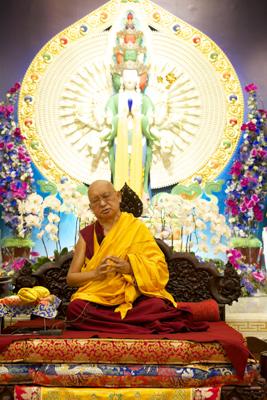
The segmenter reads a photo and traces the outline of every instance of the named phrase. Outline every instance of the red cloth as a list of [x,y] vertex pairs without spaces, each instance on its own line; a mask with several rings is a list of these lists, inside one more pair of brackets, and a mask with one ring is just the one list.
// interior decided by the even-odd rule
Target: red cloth
[[[243,377],[249,354],[249,350],[245,345],[243,336],[239,332],[228,325],[223,320],[218,322],[210,322],[208,330],[200,332],[183,332],[172,334],[168,333],[156,334],[122,334],[87,331],[75,331],[67,330],[63,331],[61,336],[54,336],[56,338],[61,338],[65,339],[78,338],[84,339],[94,337],[104,338],[129,339],[139,339],[143,340],[148,339],[160,340],[158,339],[185,340],[199,342],[212,342],[217,341],[222,345],[227,355],[235,369],[239,378]],[[53,338],[53,336],[48,337],[35,334],[20,334],[8,335],[2,334],[0,337],[0,352],[4,351],[8,346],[11,343],[18,340],[26,340],[36,338]],[[59,328],[58,324],[54,323],[53,328]],[[61,326],[62,321],[60,321]]]
[[99,305],[78,299],[69,303],[67,311],[67,326],[72,329],[110,333],[123,334],[143,334],[172,333],[192,331],[202,331],[208,329],[208,323],[204,322],[194,322],[191,316],[191,312],[187,310],[179,310],[160,298],[149,298],[141,295],[135,302],[132,309],[129,310],[125,318],[121,319],[120,313],[114,311],[114,307],[108,307]]
[[96,222],[86,227],[80,231],[81,236],[82,236],[86,243],[86,258],[91,259],[94,253],[94,229],[95,229],[98,242],[100,245],[104,237],[104,232],[103,228],[97,220]]
[[209,300],[205,300],[197,302],[178,302],[177,304],[177,308],[180,309],[185,309],[189,310],[192,314],[193,321],[209,321],[213,322],[218,321],[220,320],[219,307],[217,302],[213,299],[207,299]]

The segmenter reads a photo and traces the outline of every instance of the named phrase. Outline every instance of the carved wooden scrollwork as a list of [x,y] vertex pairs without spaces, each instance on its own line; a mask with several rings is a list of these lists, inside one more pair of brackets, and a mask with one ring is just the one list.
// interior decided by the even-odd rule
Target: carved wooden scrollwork
[[[168,264],[170,277],[168,282],[167,289],[174,297],[176,301],[199,301],[212,298],[216,300],[219,304],[230,304],[240,296],[240,278],[230,263],[226,267],[224,275],[220,275],[211,263],[200,263],[196,257],[190,253],[173,253],[172,249],[165,243],[159,239],[155,239],[164,254]],[[33,272],[28,264],[21,269],[19,274],[16,279],[15,285],[17,291],[22,287],[31,287],[37,285],[42,285],[48,288],[52,294],[54,294],[62,300],[62,309],[58,311],[62,314],[65,306],[70,300],[71,296],[77,289],[69,287],[66,282],[66,276],[72,259],[73,253],[69,252],[53,262],[48,262],[39,267],[37,271]]]
[[121,200],[120,209],[125,212],[131,213],[136,217],[140,217],[142,214],[143,210],[143,206],[142,202],[136,193],[125,183],[121,190],[120,190],[122,198]]
[[263,380],[259,379],[260,380],[253,385],[251,386],[223,386],[222,389],[221,396],[221,400],[263,400],[266,398],[265,395],[266,393],[265,382],[264,378]]
[[186,301],[184,302],[192,301],[194,302],[203,300],[208,299],[212,297],[209,288],[209,281],[210,279],[209,272],[199,268],[193,263],[192,263],[191,259],[187,259],[185,255],[183,259],[174,255],[172,259],[168,263],[170,276],[169,281],[166,289],[172,293],[176,301]]
[[172,249],[160,239],[156,239],[157,243],[163,252],[167,261],[170,275],[167,290],[171,292],[177,301],[199,301],[211,298],[213,298],[220,304],[227,304],[231,305],[233,301],[237,301],[241,294],[241,285],[240,278],[233,266],[229,263],[226,264],[223,275],[218,273],[215,266],[212,262],[206,263],[200,263],[193,253],[186,253],[172,252]]
[[20,271],[16,274],[14,282],[15,290],[16,294],[18,291],[18,290],[24,287],[32,287],[38,284],[38,278],[34,277],[32,274],[32,270],[31,265],[30,263],[26,263]]
[[218,279],[218,293],[222,303],[224,303],[223,298],[232,300],[231,303],[226,304],[230,304],[241,296],[241,279],[237,272],[234,268],[229,262],[225,266],[224,272],[224,276]]

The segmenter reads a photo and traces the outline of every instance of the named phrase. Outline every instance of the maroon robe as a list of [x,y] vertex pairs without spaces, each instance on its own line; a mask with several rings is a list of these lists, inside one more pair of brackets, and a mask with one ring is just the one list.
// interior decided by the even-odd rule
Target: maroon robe
[[[151,298],[144,296],[140,296],[133,304],[133,308],[129,310],[125,318],[121,320],[121,316],[119,312],[114,312],[115,307],[109,307],[78,299],[74,300],[68,305],[67,314],[67,328],[72,329],[103,332],[110,333],[149,334],[170,333],[207,330],[209,326],[207,322],[194,322],[190,311],[185,308],[176,309],[167,301],[157,298]],[[104,232],[102,226],[97,222],[81,230],[81,234],[86,243],[86,257],[91,258],[94,253],[94,228],[100,245],[104,237]]]

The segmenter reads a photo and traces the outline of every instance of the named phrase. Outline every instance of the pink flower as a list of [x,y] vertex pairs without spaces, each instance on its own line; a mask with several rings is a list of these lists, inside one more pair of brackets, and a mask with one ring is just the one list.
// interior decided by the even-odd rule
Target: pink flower
[[8,150],[11,150],[14,146],[14,144],[10,142],[9,143],[8,142],[6,146]]
[[247,211],[248,207],[246,202],[244,201],[245,202],[241,203],[240,207],[240,211],[243,213],[245,213]]
[[21,134],[20,128],[16,128],[14,132],[14,136],[20,136]]
[[259,201],[259,198],[257,194],[253,194],[251,198],[251,200],[255,206]]
[[248,84],[246,87],[245,85],[245,89],[247,92],[256,91],[258,89],[256,85],[253,83]]
[[27,195],[26,191],[23,189],[18,189],[16,193],[16,196],[20,199],[25,199]]
[[241,129],[243,131],[245,131],[247,128],[247,124],[243,123],[245,124],[242,124]]
[[239,210],[238,207],[233,207],[231,210],[232,217],[233,216],[237,216],[239,214]]
[[21,85],[19,82],[17,82],[14,84],[14,88],[17,90],[20,89]]
[[16,271],[20,270],[25,264],[27,261],[28,260],[22,258],[20,259],[15,259],[11,266],[11,270],[12,269]]
[[38,257],[40,254],[38,252],[32,251],[31,253],[30,251],[30,255],[33,257]]
[[242,167],[243,167],[241,162],[239,161],[235,161],[230,171],[230,174],[239,175],[240,175],[241,171],[242,171]]
[[264,159],[267,157],[267,150],[263,149],[258,149],[258,156],[259,156]]
[[249,183],[249,179],[246,177],[245,177],[241,179],[240,183],[242,187],[244,187],[248,185]]
[[237,269],[238,269],[240,260],[241,260],[242,256],[241,252],[239,250],[235,249],[231,249],[226,251],[229,262]]
[[258,204],[254,206],[253,209],[254,215],[256,220],[259,222],[263,221],[263,213],[261,209],[259,208]]
[[251,121],[247,124],[247,128],[251,131],[256,131],[257,128],[255,124]]
[[258,110],[261,115],[262,113],[263,118],[266,118],[267,114],[267,110],[261,109]]
[[235,200],[231,199],[227,199],[226,202],[226,203],[229,207],[233,207],[237,206],[237,202]]
[[10,105],[9,104],[6,108],[6,111],[9,113],[13,113],[14,111],[14,106]]
[[261,282],[263,282],[265,279],[265,274],[264,276],[263,272],[259,271],[255,271],[257,272],[252,272],[252,275],[256,281]]

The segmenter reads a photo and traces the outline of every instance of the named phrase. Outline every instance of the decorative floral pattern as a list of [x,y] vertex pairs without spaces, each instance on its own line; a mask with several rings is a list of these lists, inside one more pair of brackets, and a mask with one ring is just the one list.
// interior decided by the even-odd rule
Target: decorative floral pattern
[[140,340],[126,339],[122,340],[114,339],[77,339],[47,338],[45,339],[39,339],[23,340],[11,343],[0,355],[0,362],[10,362],[17,359],[23,360],[28,363],[38,362],[41,360],[45,363],[59,363],[63,362],[68,363],[86,363],[89,359],[91,363],[100,363],[157,364],[189,364],[197,359],[201,363],[209,362],[230,363],[221,345],[217,342],[207,343],[199,343],[191,341],[179,340]]
[[32,304],[24,305],[16,305],[0,304],[0,317],[14,317],[20,315],[35,315],[41,317],[50,319],[56,317],[57,313],[57,309],[62,301],[54,295],[54,299],[53,303],[49,303],[40,301],[40,302]]
[[171,366],[165,365],[127,365],[101,364],[97,365],[93,364],[7,364],[0,366],[0,384],[25,383],[37,384],[47,386],[61,386],[65,387],[69,386],[110,387],[143,387],[164,388],[199,387],[212,385],[244,383],[245,384],[251,384],[259,375],[259,366],[256,364],[249,364],[246,368],[243,380],[237,378],[235,371],[231,365],[216,366],[212,364],[208,365],[186,366],[177,365]]
[[128,388],[124,389],[92,388],[55,388],[28,386],[15,386],[15,400],[95,400],[99,399],[106,400],[184,400],[195,400],[197,393],[201,395],[203,399],[216,400],[220,400],[221,388],[216,387],[173,389],[166,389],[162,388],[161,390],[148,388],[132,389]]

